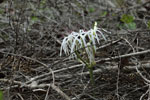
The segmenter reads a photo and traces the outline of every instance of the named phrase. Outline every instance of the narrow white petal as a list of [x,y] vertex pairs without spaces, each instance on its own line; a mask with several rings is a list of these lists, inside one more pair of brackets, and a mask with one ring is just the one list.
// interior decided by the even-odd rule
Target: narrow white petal
[[97,30],[101,35],[106,42],[106,39],[103,33],[99,30]]

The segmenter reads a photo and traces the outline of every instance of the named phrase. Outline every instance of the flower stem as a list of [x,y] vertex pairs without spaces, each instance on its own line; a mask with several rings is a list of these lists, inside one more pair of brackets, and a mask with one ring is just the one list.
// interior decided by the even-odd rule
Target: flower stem
[[93,85],[94,85],[94,81],[93,72],[93,68],[90,66],[88,66],[88,68],[90,75],[90,81],[92,84]]

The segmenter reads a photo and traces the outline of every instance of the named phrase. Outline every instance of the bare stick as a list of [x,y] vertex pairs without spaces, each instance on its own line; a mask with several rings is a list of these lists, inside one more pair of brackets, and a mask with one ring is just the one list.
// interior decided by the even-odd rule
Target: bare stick
[[[17,81],[6,79],[0,79],[0,81],[10,83],[14,83],[18,85],[14,85],[14,87],[22,86],[28,88],[32,89],[39,88],[50,87],[54,90],[64,98],[67,100],[71,100],[71,98],[58,88],[56,85],[52,84],[42,84],[36,85],[34,86],[30,84],[28,85],[24,84],[23,82]],[[11,88],[11,87],[10,86],[10,88]],[[13,86],[12,86],[12,87],[13,87]]]
[[[143,54],[150,53],[150,50],[149,49],[144,51],[132,53],[118,56],[113,57],[109,58],[101,59],[96,61],[96,63],[104,63],[104,62],[118,59],[128,57],[135,56]],[[66,70],[71,69],[77,68],[83,66],[83,64],[77,64],[79,65],[75,65],[67,68],[62,68],[58,70],[53,71],[53,73],[56,73],[61,72]],[[26,84],[30,83],[41,78],[48,76],[52,73],[50,71],[49,73],[41,74],[43,75],[36,76],[33,78],[32,79],[32,80],[26,82]]]

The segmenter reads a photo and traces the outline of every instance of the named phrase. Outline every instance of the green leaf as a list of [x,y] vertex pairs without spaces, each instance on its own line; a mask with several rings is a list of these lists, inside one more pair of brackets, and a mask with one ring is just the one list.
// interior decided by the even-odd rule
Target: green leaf
[[39,18],[35,16],[32,16],[31,18],[32,22],[33,20],[34,22],[39,20]]
[[147,23],[147,26],[149,30],[150,28],[150,19]]
[[132,22],[131,23],[127,23],[126,26],[127,28],[132,30],[136,29],[136,23]]
[[91,7],[88,9],[90,13],[94,12],[95,10],[95,8],[93,7]]
[[128,24],[129,23],[133,22],[134,21],[134,17],[130,15],[124,14],[123,14],[120,20],[123,22]]
[[0,91],[0,100],[3,100],[3,93],[4,92]]
[[104,17],[107,15],[107,11],[105,11],[99,16]]
[[3,14],[4,12],[4,10],[2,9],[0,9],[0,14]]

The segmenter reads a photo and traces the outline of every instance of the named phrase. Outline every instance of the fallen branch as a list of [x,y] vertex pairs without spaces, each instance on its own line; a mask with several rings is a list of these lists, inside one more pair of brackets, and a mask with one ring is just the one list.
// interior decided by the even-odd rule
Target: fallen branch
[[[103,63],[107,61],[117,60],[118,59],[127,57],[136,56],[138,55],[150,53],[150,50],[144,50],[146,51],[137,52],[123,55],[113,57],[109,58],[101,59],[96,61],[96,63]],[[49,76],[51,73],[50,71],[49,73],[47,73],[37,76],[33,77],[32,80],[27,81],[26,84],[28,84],[36,80]],[[66,70],[71,69],[77,68],[83,66],[83,64],[77,64],[79,65],[75,65],[67,68],[62,68],[58,70],[53,71],[53,73],[56,73],[61,72]]]
[[7,79],[0,79],[0,82],[6,82],[11,84],[12,83],[17,84],[15,85],[7,88],[5,89],[15,88],[21,86],[22,86],[22,89],[24,87],[32,89],[39,88],[49,87],[49,86],[59,94],[64,98],[67,100],[71,100],[71,98],[58,88],[56,85],[52,84],[41,84],[37,85],[37,84],[32,85],[32,83],[28,85],[25,84],[25,83],[18,81],[11,80]]
[[117,59],[129,57],[134,56],[145,54],[150,53],[150,49],[147,50],[139,52],[131,53],[123,55],[113,57],[102,59],[96,61],[96,63],[99,63],[113,60],[117,60]]

